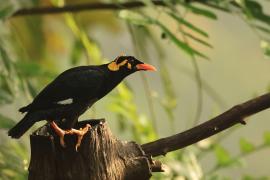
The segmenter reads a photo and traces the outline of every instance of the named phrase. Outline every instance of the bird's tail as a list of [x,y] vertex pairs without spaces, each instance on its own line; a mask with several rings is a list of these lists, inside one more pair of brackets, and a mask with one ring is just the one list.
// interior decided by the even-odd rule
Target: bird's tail
[[19,138],[36,122],[36,118],[31,114],[26,114],[24,118],[11,129],[8,131],[8,135],[12,137],[13,138]]

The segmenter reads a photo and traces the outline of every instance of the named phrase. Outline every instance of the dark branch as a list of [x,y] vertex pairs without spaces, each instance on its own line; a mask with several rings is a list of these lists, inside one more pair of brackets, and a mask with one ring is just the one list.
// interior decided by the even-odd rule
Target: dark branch
[[[143,2],[139,1],[131,1],[133,2],[113,3],[106,3],[98,2],[81,4],[71,5],[66,5],[62,7],[37,7],[21,9],[16,12],[11,16],[13,16],[36,15],[52,14],[67,13],[67,12],[74,13],[83,11],[100,10],[120,10],[124,9],[141,8],[146,6]],[[220,10],[228,12],[229,10],[227,9],[214,4],[212,4],[206,1],[196,0],[190,0],[190,2],[194,2],[205,5],[206,6]],[[152,3],[157,6],[166,6],[166,3],[162,0],[152,0]]]
[[261,96],[253,99],[241,104],[235,106],[227,111],[216,117],[204,123],[193,128],[178,134],[168,137],[157,140],[153,142],[147,143],[142,145],[142,148],[146,154],[154,156],[164,155],[168,152],[183,148],[199,141],[207,138],[224,130],[229,128],[238,123],[245,124],[244,119],[249,116],[259,112],[266,109],[270,107],[270,93]]
[[[117,10],[128,9],[144,7],[146,5],[142,2],[138,1],[132,1],[134,2],[114,3],[103,3],[99,2],[83,4],[72,5],[68,5],[61,7],[37,7],[19,10],[13,14],[13,16],[32,15],[51,14],[64,13],[69,12],[73,13],[82,11],[99,10]],[[165,6],[164,2],[160,0],[154,0],[156,1],[152,1],[154,5],[161,6]]]

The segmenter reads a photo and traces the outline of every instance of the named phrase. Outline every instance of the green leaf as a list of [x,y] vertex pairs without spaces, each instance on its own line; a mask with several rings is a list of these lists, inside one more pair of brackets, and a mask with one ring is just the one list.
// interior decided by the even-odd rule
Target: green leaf
[[255,147],[252,143],[247,140],[243,138],[241,138],[239,142],[241,152],[243,153],[247,153],[252,152],[255,148]]
[[197,42],[210,48],[213,48],[213,46],[207,42],[201,39],[194,36],[193,35],[186,32],[183,34],[185,35],[191,39]]
[[203,58],[209,60],[209,57],[198,51],[194,49],[193,48],[194,53],[198,56]]
[[194,51],[185,43],[181,41],[172,33],[171,33],[169,29],[162,24],[158,22],[157,23],[157,24],[164,32],[171,40],[173,42],[180,48],[185,51],[185,52],[191,56],[194,55]]
[[263,51],[265,56],[268,57],[270,57],[270,46],[269,42],[265,41],[261,41],[261,47]]
[[270,29],[268,29],[262,26],[256,25],[255,27],[263,32],[268,33],[270,34]]
[[204,16],[208,18],[216,20],[217,18],[216,14],[215,14],[212,12],[208,10],[194,6],[188,3],[184,3],[180,1],[178,1],[179,3],[188,9],[195,14]]
[[264,132],[264,137],[263,135],[264,139],[264,144],[269,145],[270,145],[270,132],[268,131],[266,132]]
[[0,104],[8,104],[12,102],[13,98],[12,86],[10,81],[11,81],[8,77],[2,74],[0,74],[0,90],[1,88],[0,93]]
[[170,12],[167,13],[172,17],[178,22],[181,24],[185,25],[185,26],[194,31],[202,35],[203,36],[208,37],[208,34],[204,31],[194,25],[182,18],[178,16],[174,13]]
[[228,151],[223,147],[219,145],[216,145],[214,148],[215,156],[216,154],[217,164],[220,166],[225,166],[229,164],[230,164],[231,160],[231,157]]
[[13,97],[9,94],[5,93],[7,92],[1,91],[0,92],[0,105],[4,104],[8,104],[12,102],[13,101]]
[[264,13],[263,10],[262,5],[259,3],[255,1],[251,0],[245,0],[245,8],[246,8],[245,10],[247,11],[247,15],[251,16],[264,23],[270,25],[270,16]]
[[198,8],[194,6],[189,6],[189,9],[195,14],[202,15],[209,18],[216,20],[217,18],[217,16],[212,12],[208,10],[200,8]]
[[10,95],[14,94],[13,93],[12,88],[13,88],[12,85],[11,81],[12,81],[8,76],[1,74],[0,75],[0,84],[1,90]]
[[9,129],[15,125],[17,123],[13,120],[12,119],[0,114],[0,128],[3,129]]
[[128,21],[136,25],[140,25],[144,26],[148,24],[152,24],[152,21],[148,18],[145,17],[138,13],[132,11],[126,10],[121,10],[118,15],[119,17]]
[[14,6],[11,4],[7,4],[3,6],[3,3],[2,6],[0,10],[0,19],[3,19],[11,15],[15,10]]
[[158,21],[155,21],[155,24],[159,26],[163,32],[167,35],[169,39],[190,56],[197,55],[206,59],[210,59],[208,57],[203,54],[192,48],[188,45],[177,38],[168,28]]
[[9,57],[7,53],[6,49],[4,49],[0,44],[0,59],[3,63],[4,67],[9,71],[11,70],[12,66],[12,61]]

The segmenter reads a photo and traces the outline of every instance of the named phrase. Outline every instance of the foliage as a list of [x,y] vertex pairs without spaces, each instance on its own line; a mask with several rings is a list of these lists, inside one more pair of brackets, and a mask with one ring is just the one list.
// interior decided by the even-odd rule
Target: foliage
[[[14,113],[8,113],[5,108],[11,111],[28,102],[35,96],[42,87],[50,81],[60,72],[68,67],[85,64],[99,64],[108,60],[103,57],[104,51],[89,30],[88,25],[92,28],[99,23],[111,31],[118,31],[120,26],[118,21],[111,17],[107,17],[96,20],[88,20],[89,16],[83,15],[79,16],[67,13],[54,19],[44,16],[11,17],[13,13],[22,8],[46,5],[51,6],[65,6],[65,0],[37,1],[30,0],[24,1],[9,1],[0,0],[0,59],[0,126],[1,130],[0,159],[0,179],[25,179],[27,175],[27,168],[29,160],[26,135],[19,141],[9,141],[5,131],[16,123]],[[214,48],[209,41],[210,36],[207,31],[186,18],[189,14],[214,21],[219,21],[218,12],[222,12],[236,15],[248,25],[261,41],[260,46],[265,57],[270,57],[270,15],[266,14],[261,3],[254,0],[237,0],[233,1],[217,0],[198,1],[174,0],[164,1],[165,6],[157,7],[150,1],[142,0],[148,8],[143,9],[121,10],[115,14],[117,18],[125,22],[133,39],[134,51],[141,58],[148,59],[149,55],[143,45],[152,42],[159,57],[153,63],[159,65],[161,83],[163,94],[161,95],[152,91],[145,76],[141,76],[146,96],[150,115],[140,112],[136,98],[135,87],[127,83],[122,83],[115,92],[109,95],[110,104],[105,107],[112,114],[116,115],[118,131],[126,134],[138,142],[143,143],[156,139],[159,135],[156,113],[152,102],[157,102],[160,108],[167,116],[171,123],[171,132],[173,130],[178,99],[168,66],[170,61],[165,62],[162,50],[157,40],[168,41],[174,45],[191,60],[195,73],[195,79],[197,86],[198,98],[197,111],[192,126],[196,124],[201,115],[202,97],[202,90],[209,92],[216,99],[217,103],[221,102],[219,96],[201,77],[197,62],[201,59],[209,60],[208,54],[202,51],[203,48]],[[153,175],[155,179],[175,179],[179,178],[196,179],[228,179],[218,173],[220,169],[243,166],[242,159],[264,148],[269,148],[270,140],[270,132],[264,132],[263,143],[259,145],[254,144],[248,140],[243,138],[239,140],[239,155],[234,155],[221,145],[221,141],[205,140],[206,145],[201,142],[187,149],[171,153],[162,160],[167,166],[167,173]],[[208,172],[204,172],[200,161],[208,151],[216,158],[216,163]],[[177,28],[170,27],[168,22],[158,18],[161,13],[165,16],[167,20],[175,23]],[[248,180],[257,178],[243,174],[242,179]],[[152,33],[153,29],[159,33],[158,37]],[[95,109],[100,113],[104,109]],[[259,177],[263,180],[268,177]]]

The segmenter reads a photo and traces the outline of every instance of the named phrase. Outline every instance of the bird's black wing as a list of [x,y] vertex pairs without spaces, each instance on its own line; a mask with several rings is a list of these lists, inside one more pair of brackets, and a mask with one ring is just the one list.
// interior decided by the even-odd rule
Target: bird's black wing
[[45,109],[56,108],[70,103],[87,101],[96,98],[98,92],[104,81],[104,75],[102,70],[96,66],[81,66],[79,67],[73,68],[66,71],[61,74],[53,81],[42,90],[33,101],[32,103],[25,107],[26,111],[47,110]]

